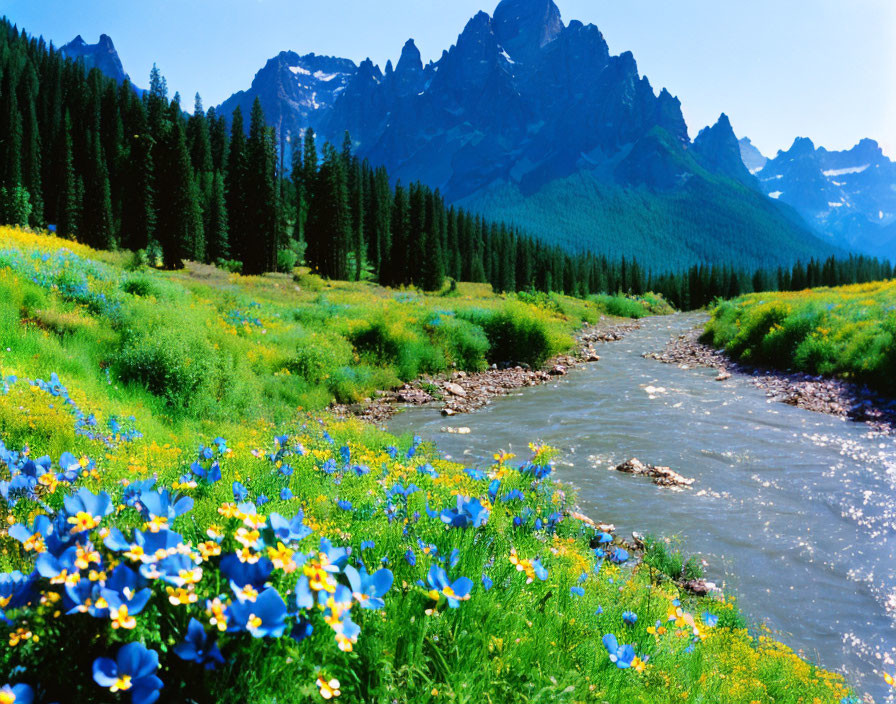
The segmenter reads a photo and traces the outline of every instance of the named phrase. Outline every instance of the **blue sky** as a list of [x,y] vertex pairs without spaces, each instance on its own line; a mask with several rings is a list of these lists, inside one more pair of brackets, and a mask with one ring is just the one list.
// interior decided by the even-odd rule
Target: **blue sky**
[[[887,153],[896,158],[896,2],[889,0],[626,0],[556,0],[565,20],[578,19],[599,25],[614,54],[630,49],[655,88],[664,86],[680,98],[692,136],[725,111],[739,136],[748,135],[768,156],[789,145],[796,136],[809,136],[817,143],[833,149],[848,148],[864,136],[879,140]],[[0,14],[60,45],[79,34],[92,44],[103,31],[113,38],[126,69],[137,83],[145,86],[152,63],[157,61],[172,89],[180,91],[188,105],[197,89],[209,106],[248,86],[255,72],[281,49],[337,55],[359,60],[369,56],[382,66],[389,57],[395,61],[405,40],[413,36],[425,59],[434,59],[455,40],[467,20],[481,8],[491,13],[497,0],[133,0],[0,0]]]

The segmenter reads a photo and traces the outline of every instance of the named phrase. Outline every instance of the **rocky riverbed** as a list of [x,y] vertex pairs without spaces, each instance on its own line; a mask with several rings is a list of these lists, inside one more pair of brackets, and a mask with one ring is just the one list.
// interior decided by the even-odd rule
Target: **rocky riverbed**
[[551,358],[541,369],[534,369],[526,365],[493,366],[485,371],[472,373],[457,371],[450,374],[424,377],[406,384],[397,390],[379,392],[377,397],[360,404],[332,406],[331,411],[337,415],[358,417],[376,424],[382,424],[405,406],[440,405],[443,416],[449,416],[472,412],[486,405],[494,398],[522,388],[541,385],[565,376],[573,368],[582,364],[599,362],[598,345],[623,339],[626,334],[641,327],[639,322],[619,322],[615,319],[602,318],[597,324],[584,328],[577,334],[575,352]]
[[671,340],[663,351],[646,353],[644,357],[686,368],[701,366],[718,369],[717,381],[727,381],[734,373],[749,376],[752,383],[766,392],[769,398],[805,409],[866,423],[875,431],[887,434],[896,433],[896,401],[882,397],[864,386],[846,381],[796,372],[789,372],[751,366],[735,362],[722,350],[717,350],[699,341],[702,329],[698,327]]

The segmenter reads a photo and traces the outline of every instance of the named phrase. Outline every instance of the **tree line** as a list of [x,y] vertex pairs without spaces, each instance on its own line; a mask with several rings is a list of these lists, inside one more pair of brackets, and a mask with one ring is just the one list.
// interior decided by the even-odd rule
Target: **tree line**
[[180,268],[186,260],[213,263],[250,275],[291,268],[301,260],[323,277],[335,279],[374,279],[385,285],[439,290],[447,279],[490,283],[497,292],[536,290],[582,296],[602,292],[661,292],[675,307],[692,308],[752,290],[801,288],[830,282],[843,283],[893,276],[890,264],[863,257],[795,265],[792,270],[741,272],[729,266],[701,266],[677,273],[645,271],[636,261],[576,252],[527,236],[516,228],[455,207],[423,183],[393,183],[385,169],[358,158],[347,133],[340,149],[328,142],[320,146],[310,128],[283,149],[256,99],[247,121],[238,108],[229,122],[212,108],[206,112],[197,94],[192,115],[185,114],[178,94],[169,99],[166,81],[154,66],[148,91],[140,91],[66,58],[41,38],[31,38],[4,19],[0,25],[0,222],[48,229],[98,248],[145,250],[165,268]]

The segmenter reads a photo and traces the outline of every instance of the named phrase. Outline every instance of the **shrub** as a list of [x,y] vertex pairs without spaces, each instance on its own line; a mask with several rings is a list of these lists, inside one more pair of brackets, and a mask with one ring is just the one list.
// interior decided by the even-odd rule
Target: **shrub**
[[303,331],[298,338],[294,355],[287,363],[287,367],[291,372],[300,376],[310,382],[320,383],[324,382],[333,374],[335,370],[351,364],[353,360],[353,351],[349,342],[339,335],[321,332],[307,332]]
[[400,319],[391,323],[384,317],[380,317],[362,325],[349,334],[349,339],[362,357],[376,364],[394,366],[399,379],[406,381],[427,373],[437,373],[447,369],[447,363],[443,350],[433,344],[431,340],[418,328]]
[[117,377],[125,383],[138,384],[150,393],[162,399],[171,410],[184,413],[202,414],[218,402],[232,398],[234,372],[233,363],[224,355],[208,346],[204,340],[182,328],[160,328],[152,330],[125,331],[120,348],[111,360]]
[[529,307],[518,303],[507,303],[504,307],[491,311],[476,309],[458,312],[458,317],[478,325],[484,332],[489,344],[488,361],[497,364],[524,363],[533,366],[540,366],[549,358],[567,349],[572,345],[572,341],[568,336],[552,330],[548,320]]
[[128,277],[122,284],[122,290],[127,293],[141,297],[150,297],[161,298],[161,288],[156,281],[148,276],[141,274],[136,274]]

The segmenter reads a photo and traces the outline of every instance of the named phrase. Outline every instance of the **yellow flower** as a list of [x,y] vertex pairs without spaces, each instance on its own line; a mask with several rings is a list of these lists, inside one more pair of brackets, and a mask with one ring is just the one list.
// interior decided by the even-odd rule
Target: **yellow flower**
[[327,680],[322,675],[317,678],[316,684],[320,691],[321,696],[326,700],[328,700],[340,696],[340,682],[336,679]]

